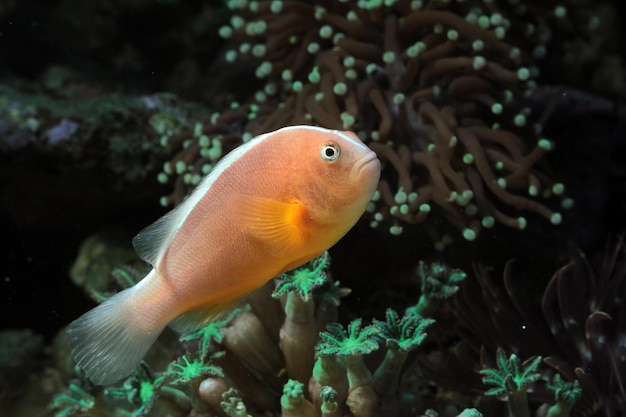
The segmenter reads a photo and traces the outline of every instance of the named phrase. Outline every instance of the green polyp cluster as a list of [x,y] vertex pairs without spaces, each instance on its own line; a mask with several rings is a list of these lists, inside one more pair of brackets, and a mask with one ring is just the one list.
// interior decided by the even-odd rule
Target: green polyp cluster
[[177,384],[187,384],[199,378],[205,377],[210,375],[215,376],[224,377],[222,370],[218,367],[214,365],[208,364],[199,356],[196,355],[191,361],[186,353],[178,361],[171,364],[167,373],[173,376],[172,383]]
[[[347,377],[347,393],[346,404],[353,415],[376,415],[378,410],[378,400],[371,372],[365,364],[362,356],[372,352],[379,348],[377,337],[379,330],[375,325],[362,326],[362,319],[355,319],[347,325],[345,329],[338,323],[329,324],[326,331],[320,333],[320,339],[315,349],[318,357],[315,367],[313,376],[318,385],[324,381],[335,381],[333,388],[341,389],[342,399],[346,394],[345,380]],[[345,366],[345,374],[341,367]]]
[[496,357],[497,368],[486,368],[479,371],[483,376],[482,383],[493,387],[485,392],[485,396],[495,396],[508,395],[508,401],[509,415],[517,417],[530,417],[530,411],[526,393],[527,389],[540,378],[541,374],[536,370],[543,359],[539,356],[523,364],[516,354],[512,354],[507,358],[503,348],[497,348]]
[[298,381],[290,379],[283,387],[283,393],[281,397],[281,407],[284,409],[292,409],[298,407],[298,405],[304,401],[304,387],[302,383]]
[[307,301],[310,299],[315,289],[325,284],[327,280],[327,275],[326,271],[330,265],[330,256],[326,250],[323,254],[315,258],[307,264],[292,271],[283,274],[276,278],[276,288],[272,294],[273,297],[278,298],[290,292],[294,292],[298,294],[302,300]]
[[379,331],[375,326],[371,325],[362,327],[362,319],[358,318],[348,324],[345,330],[339,323],[332,323],[328,325],[326,331],[320,332],[320,341],[316,347],[316,351],[318,355],[323,356],[335,355],[341,357],[368,354],[378,349],[378,344],[375,337],[379,335]]
[[530,363],[523,365],[517,355],[512,354],[508,359],[503,349],[499,348],[496,353],[497,368],[487,368],[480,371],[484,376],[483,383],[494,386],[485,393],[489,396],[496,396],[506,394],[512,394],[519,391],[525,391],[530,385],[538,380],[540,376],[537,369],[542,359],[541,357],[534,358]]
[[302,397],[304,392],[303,388],[303,384],[297,381],[290,379],[284,386],[283,391],[283,395],[291,399],[294,399]]
[[345,297],[351,293],[351,289],[345,287],[341,287],[341,283],[339,281],[335,281],[331,283],[326,282],[326,284],[316,288],[314,292],[314,296],[316,300],[318,300],[321,305],[327,305],[336,307],[340,305],[341,298]]
[[[443,301],[457,293],[461,284],[467,276],[464,272],[458,269],[453,269],[442,263],[435,263],[428,265],[424,262],[420,260],[418,271],[421,287],[421,293],[418,302],[415,306],[409,308],[407,312],[413,312],[422,317],[432,317]],[[466,236],[464,230],[464,237],[469,240],[476,238],[471,236]]]
[[327,414],[335,412],[338,408],[337,399],[337,391],[331,387],[326,386],[321,389],[320,396],[322,400],[321,411],[323,414]]
[[159,397],[166,380],[165,375],[153,376],[146,363],[142,362],[141,366],[137,368],[133,376],[125,380],[121,387],[113,388],[109,388],[105,390],[105,395],[115,399],[124,400],[136,407],[133,413],[133,417],[141,417],[147,415],[152,409],[156,401]]
[[556,403],[548,409],[547,417],[569,417],[572,408],[582,395],[582,391],[580,384],[577,380],[572,382],[563,380],[560,374],[557,373],[547,385],[548,389],[553,392]]
[[425,329],[433,324],[434,320],[422,317],[413,311],[407,311],[406,315],[400,318],[397,312],[392,309],[386,309],[386,321],[373,320],[373,324],[379,331],[379,336],[384,340],[387,347],[392,350],[408,352],[420,345],[426,336]]
[[251,417],[247,410],[247,408],[240,395],[238,391],[233,388],[229,388],[222,396],[223,400],[221,403],[224,412],[230,417]]
[[[180,341],[185,342],[188,351],[176,360],[172,361],[163,372],[153,372],[146,362],[141,362],[132,375],[126,378],[122,383],[104,390],[103,395],[122,412],[129,410],[128,415],[139,417],[147,415],[154,409],[170,410],[173,415],[186,415],[193,409],[200,412],[207,409],[208,405],[200,396],[199,387],[206,378],[225,378],[224,371],[215,363],[223,358],[225,354],[220,345],[224,338],[222,330],[242,310],[238,309],[223,319],[215,321],[193,333],[180,337]],[[56,416],[65,417],[79,412],[86,411],[94,406],[95,400],[90,391],[94,388],[77,369],[80,379],[70,381],[68,392],[64,393],[54,400],[50,407],[58,411]],[[120,270],[116,273],[126,286],[136,280],[128,271]],[[190,343],[197,341],[197,345]]]
[[221,343],[223,339],[223,327],[229,323],[236,315],[240,313],[239,309],[232,312],[228,317],[222,320],[217,320],[210,323],[191,333],[186,334],[180,337],[180,341],[185,342],[196,340],[198,340],[200,345],[200,357],[203,358],[208,357],[211,344],[214,343]]
[[75,414],[87,412],[93,408],[95,404],[95,398],[89,391],[94,387],[84,379],[74,379],[69,382],[67,391],[62,392],[54,396],[50,405],[50,407],[54,412],[54,417],[68,417]]

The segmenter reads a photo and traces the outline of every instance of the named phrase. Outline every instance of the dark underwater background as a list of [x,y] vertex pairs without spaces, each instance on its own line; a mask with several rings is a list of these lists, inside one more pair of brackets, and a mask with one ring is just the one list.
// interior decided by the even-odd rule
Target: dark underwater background
[[[190,187],[161,176],[165,162],[177,159],[180,148],[159,145],[165,128],[174,137],[194,130],[194,120],[207,120],[212,113],[247,101],[264,83],[253,75],[258,63],[248,61],[229,63],[224,58],[231,42],[217,33],[232,20],[233,11],[224,2],[195,0],[0,0],[0,411],[1,416],[62,415],[50,403],[76,377],[61,332],[68,323],[95,305],[93,293],[119,290],[110,273],[120,267],[146,268],[133,254],[131,238],[181,200]],[[621,416],[626,411],[626,249],[622,240],[626,222],[626,5],[622,1],[567,2],[571,24],[551,27],[552,37],[544,43],[550,52],[536,61],[538,91],[522,99],[555,147],[538,164],[541,174],[565,185],[568,198],[575,202],[556,226],[535,213],[523,213],[529,224],[523,231],[499,225],[469,240],[460,236],[462,227],[439,212],[415,224],[403,223],[383,209],[385,226],[373,228],[371,212],[330,252],[332,278],[353,291],[341,301],[336,321],[343,324],[360,317],[366,322],[384,318],[388,307],[401,312],[418,301],[425,278],[419,264],[443,264],[464,271],[468,277],[433,313],[435,321],[421,350],[412,352],[403,372],[402,392],[412,397],[392,412],[404,416],[422,416],[431,408],[441,415],[457,415],[463,408],[476,407],[486,416],[506,416],[507,395],[485,396],[478,369],[494,365],[498,346],[524,360],[537,356],[559,359],[541,365],[541,386],[530,390],[530,411],[554,402],[545,385],[556,372],[582,383],[583,397],[572,416]],[[554,308],[583,327],[570,343],[561,332],[557,342],[537,343],[537,335],[548,335],[554,327],[549,315],[538,307],[553,291],[561,304]],[[93,411],[75,409],[65,415],[138,415],[134,406],[98,403]],[[156,406],[148,415],[224,415],[222,410],[184,411]],[[271,409],[249,406],[250,415],[281,415],[277,393]],[[552,10],[563,2],[527,2],[537,13]],[[611,318],[601,323],[577,321],[600,311]],[[599,15],[600,27],[589,31],[581,21]],[[241,138],[244,124],[233,121],[228,134]],[[399,176],[388,167],[382,176],[393,184]],[[532,336],[504,329],[537,328]],[[390,225],[402,225],[403,234],[388,233]],[[373,356],[368,364],[372,370],[383,356]],[[549,210],[560,210],[558,201],[547,201]],[[596,337],[607,343],[598,347],[589,341]],[[558,285],[552,278],[560,273],[564,280]],[[92,395],[100,399],[103,393],[95,388]]]

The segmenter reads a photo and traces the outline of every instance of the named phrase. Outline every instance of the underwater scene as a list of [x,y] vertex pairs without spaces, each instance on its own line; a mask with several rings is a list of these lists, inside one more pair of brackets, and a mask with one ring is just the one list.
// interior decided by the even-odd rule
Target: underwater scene
[[0,417],[626,417],[626,2],[609,0],[0,0]]

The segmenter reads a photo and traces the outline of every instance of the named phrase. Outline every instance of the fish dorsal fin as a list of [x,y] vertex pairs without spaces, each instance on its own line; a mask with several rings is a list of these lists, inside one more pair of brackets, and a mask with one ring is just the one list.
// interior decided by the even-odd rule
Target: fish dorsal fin
[[166,249],[173,238],[178,228],[173,225],[180,213],[178,208],[167,213],[156,221],[139,232],[132,240],[133,247],[140,258],[156,267],[164,249]]
[[272,242],[274,246],[292,248],[303,244],[309,234],[309,226],[311,221],[307,210],[304,204],[298,200],[283,202],[270,199],[252,196],[247,196],[241,200],[246,203],[238,206],[246,228],[253,236],[264,242]]

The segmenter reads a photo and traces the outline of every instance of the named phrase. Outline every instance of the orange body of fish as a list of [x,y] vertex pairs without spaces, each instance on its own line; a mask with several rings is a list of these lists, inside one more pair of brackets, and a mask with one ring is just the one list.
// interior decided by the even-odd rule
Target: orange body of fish
[[192,331],[277,275],[303,264],[332,246],[354,225],[364,211],[377,186],[380,174],[380,163],[375,154],[352,133],[309,126],[292,126],[258,136],[225,156],[182,204],[140,233],[133,242],[139,255],[155,268],[138,284],[117,294],[71,323],[67,331],[70,348],[78,364],[95,384],[112,383],[128,375],[136,367],[156,338],[169,323],[178,331]]

